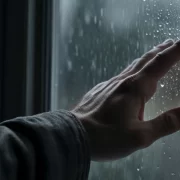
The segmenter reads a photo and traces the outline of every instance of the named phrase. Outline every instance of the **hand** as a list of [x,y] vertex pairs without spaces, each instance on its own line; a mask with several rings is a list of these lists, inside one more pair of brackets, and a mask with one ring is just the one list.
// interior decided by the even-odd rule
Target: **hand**
[[72,111],[72,112],[83,124],[89,136],[92,160],[101,161],[113,160],[124,157],[129,155],[137,150],[150,146],[153,142],[162,137],[174,133],[180,129],[180,108],[173,109],[149,121],[144,121],[143,118],[145,103],[152,97],[156,90],[157,83],[165,74],[180,58],[180,41],[175,43],[171,40],[169,40],[159,45],[135,61],[121,73],[119,75],[97,85],[85,95],[81,101]]

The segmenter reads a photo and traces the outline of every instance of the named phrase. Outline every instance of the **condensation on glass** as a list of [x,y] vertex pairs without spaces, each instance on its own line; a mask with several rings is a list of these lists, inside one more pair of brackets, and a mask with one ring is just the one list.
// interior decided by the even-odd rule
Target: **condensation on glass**
[[[58,108],[70,109],[74,107],[81,98],[84,93],[98,83],[107,79],[119,73],[136,58],[141,56],[145,52],[168,38],[178,39],[180,36],[180,0],[85,0],[54,0],[53,47],[52,102],[52,109],[60,109]],[[180,179],[180,138],[179,133],[172,135],[159,140],[150,147],[144,150],[139,151],[128,157],[111,163],[92,163],[89,179],[94,180],[167,180],[173,180]],[[151,119],[167,110],[180,104],[180,96],[179,92],[180,88],[179,66],[177,63],[159,83],[157,92],[146,106],[145,117],[146,120]]]

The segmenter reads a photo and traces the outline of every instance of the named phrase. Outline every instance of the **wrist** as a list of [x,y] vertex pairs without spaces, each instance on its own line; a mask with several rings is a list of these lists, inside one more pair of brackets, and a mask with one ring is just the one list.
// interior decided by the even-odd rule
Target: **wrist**
[[75,116],[76,122],[77,120],[79,124],[80,123],[83,130],[84,134],[85,137],[84,137],[87,143],[86,143],[88,147],[90,154],[92,160],[92,144],[91,131],[92,127],[87,119],[83,117],[77,113],[71,111],[71,113]]
[[92,161],[106,161],[106,159],[104,155],[102,150],[107,139],[106,140],[105,131],[104,133],[105,128],[103,127],[102,129],[102,126],[94,120],[89,117],[84,117],[78,113],[76,113],[72,112],[76,118],[81,124],[82,125],[85,132],[85,135],[87,140]]

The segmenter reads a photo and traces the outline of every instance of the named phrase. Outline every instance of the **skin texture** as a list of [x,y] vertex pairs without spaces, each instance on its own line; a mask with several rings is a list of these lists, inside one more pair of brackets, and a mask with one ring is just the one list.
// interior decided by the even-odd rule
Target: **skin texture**
[[149,121],[143,121],[145,103],[155,94],[157,83],[180,58],[180,41],[176,42],[172,40],[167,40],[142,56],[137,59],[120,74],[108,80],[97,85],[86,94],[79,103],[71,112],[81,121],[87,132],[89,138],[91,153],[91,159],[95,161],[105,161],[116,160],[127,156],[140,149],[146,148],[158,139],[176,132],[180,129],[180,108],[173,109]]

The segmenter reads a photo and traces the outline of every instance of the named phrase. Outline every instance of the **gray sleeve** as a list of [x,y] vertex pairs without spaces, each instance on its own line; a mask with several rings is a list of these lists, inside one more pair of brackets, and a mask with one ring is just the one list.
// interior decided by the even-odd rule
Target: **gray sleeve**
[[90,154],[88,144],[88,139],[85,130],[80,122],[68,111],[60,110],[62,111],[50,112],[33,116],[16,118],[17,119],[8,120],[0,124],[0,180],[84,180],[88,179],[88,176],[90,164]]

